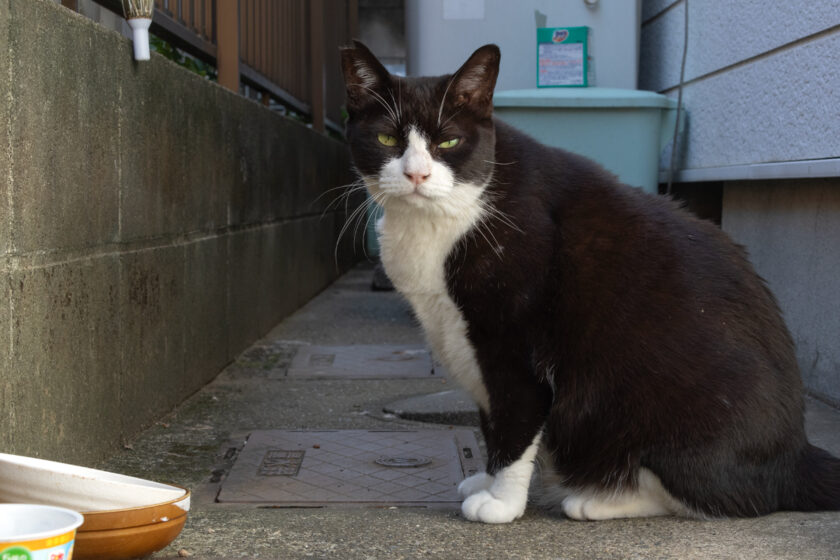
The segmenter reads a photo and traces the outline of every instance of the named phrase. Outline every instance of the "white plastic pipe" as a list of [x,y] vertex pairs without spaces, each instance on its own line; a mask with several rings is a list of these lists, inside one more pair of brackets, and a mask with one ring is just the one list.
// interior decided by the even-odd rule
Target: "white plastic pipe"
[[150,60],[149,33],[148,31],[152,22],[151,18],[132,18],[127,20],[129,25],[133,31],[134,58],[139,61],[144,60]]

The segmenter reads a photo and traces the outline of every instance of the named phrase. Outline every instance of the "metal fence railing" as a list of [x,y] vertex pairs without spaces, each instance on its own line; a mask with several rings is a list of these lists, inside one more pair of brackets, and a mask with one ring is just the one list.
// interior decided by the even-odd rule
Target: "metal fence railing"
[[[343,83],[337,49],[358,34],[358,0],[156,0],[151,32],[193,56],[217,67],[219,84],[239,92],[242,85],[258,90],[266,104],[272,98],[311,118],[315,129],[324,131],[325,125],[339,130],[342,119]],[[122,13],[121,0],[94,0],[115,13]],[[78,0],[61,0],[64,5],[75,9]]]

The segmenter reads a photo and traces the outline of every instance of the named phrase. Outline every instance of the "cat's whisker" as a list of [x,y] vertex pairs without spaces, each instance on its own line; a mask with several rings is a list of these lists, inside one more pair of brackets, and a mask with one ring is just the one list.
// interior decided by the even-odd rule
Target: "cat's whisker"
[[398,107],[400,119],[402,118],[402,105],[401,86],[402,80],[397,79],[398,91]]
[[[384,199],[385,193],[380,192],[369,197],[353,211],[346,219],[337,237],[334,253],[335,262],[338,263],[338,257],[339,247],[344,235],[352,224],[356,224],[353,233],[353,239],[355,239],[358,232],[358,225],[370,206],[380,200]],[[365,247],[363,242],[363,250],[367,256]],[[363,236],[362,241],[365,241]]]
[[[482,211],[490,214],[501,222],[519,233],[524,234],[524,230],[523,230],[513,222],[512,218],[503,211],[497,205],[492,203],[500,196],[489,190],[485,190],[483,194],[485,198],[482,202]],[[500,184],[497,181],[496,184]]]
[[366,257],[366,250],[364,241],[367,230],[367,225],[373,213],[371,210],[375,205],[375,198],[371,197],[366,202],[364,205],[364,211],[357,214],[353,231],[353,240],[357,237],[360,225],[364,222],[365,226],[362,230],[362,237],[363,247]]
[[[346,200],[354,193],[365,190],[366,186],[363,184],[350,183],[330,190],[330,192],[339,189],[343,189],[343,192],[339,194],[328,203],[325,210],[330,210],[336,208],[340,204],[342,200]],[[312,203],[315,204],[318,200],[324,196],[323,194]]]
[[[501,260],[502,256],[502,252],[501,245],[492,230],[487,223],[486,218],[481,218],[476,225],[476,229],[487,242],[491,249]],[[492,244],[487,236],[488,234],[492,240]],[[487,235],[483,232],[486,231]]]
[[388,113],[390,119],[396,128],[398,125],[399,120],[394,110],[394,109],[389,106],[384,98],[377,92],[371,88],[362,84],[352,84],[367,90],[371,94],[373,98],[379,102]]
[[442,129],[446,126],[447,123],[460,113],[461,113],[461,109],[459,109],[452,114],[441,124],[439,124],[439,128]]
[[[331,207],[333,205],[337,208],[343,199],[344,205],[344,210],[345,216],[349,211],[349,207],[351,196],[361,191],[364,192],[367,188],[363,186],[359,186],[349,190],[343,194],[331,203]],[[327,208],[329,211],[330,207]]]
[[363,183],[362,185],[352,183],[350,184],[341,186],[329,190],[333,191],[339,188],[347,189],[344,192],[337,196],[331,201],[326,206],[320,215],[320,219],[323,219],[327,212],[337,209],[343,200],[344,202],[344,213],[347,214],[348,210],[349,201],[352,195],[357,192],[366,190],[366,187]]
[[[476,222],[474,228],[476,232],[480,235],[495,254],[501,259],[502,257],[502,251],[501,246],[493,231],[488,224],[488,218],[492,216],[492,206],[488,212],[488,204],[479,202],[482,206],[480,218]],[[456,189],[450,194],[450,198],[455,201],[453,218],[457,216],[458,208],[466,208],[475,204],[475,200],[464,190],[460,189]],[[465,236],[461,239],[464,241],[467,236]]]
[[353,181],[340,185],[331,188],[326,190],[320,194],[310,203],[310,208],[316,204],[323,198],[329,194],[336,191],[346,189],[350,187],[356,188],[362,186],[360,187],[364,187],[364,180],[360,178]]
[[441,127],[441,122],[442,114],[445,102],[446,96],[451,86],[458,74],[457,71],[450,79],[444,91],[441,101],[437,122],[438,127]]
[[325,196],[337,190],[345,189],[348,187],[356,187],[360,186],[364,187],[363,179],[357,179],[357,180],[341,185],[328,189],[322,193],[317,197],[313,200],[310,206],[315,205],[319,201]]
[[487,160],[483,160],[483,162],[488,163],[494,165],[499,165],[501,166],[514,165],[520,162],[516,161],[508,162],[499,162]]
[[352,211],[349,216],[346,217],[345,222],[339,234],[338,238],[340,239],[355,219],[363,213],[371,203],[372,199],[368,197],[366,200]]
[[394,97],[393,91],[390,87],[388,91],[391,97],[396,115],[397,119],[397,123],[398,125],[401,120],[401,111],[399,107],[398,106],[397,101]]
[[489,205],[486,209],[493,217],[497,219],[501,222],[519,233],[523,234],[526,233],[511,220],[513,219],[495,206]]
[[[369,230],[370,222],[375,216],[375,212],[371,211],[367,211],[367,218],[365,221],[363,232],[363,236],[366,235]],[[370,207],[372,208],[377,205],[381,206],[380,202],[387,196],[385,192],[380,192],[376,197],[372,197]],[[363,249],[366,259],[368,255],[366,251],[366,243],[363,243]]]

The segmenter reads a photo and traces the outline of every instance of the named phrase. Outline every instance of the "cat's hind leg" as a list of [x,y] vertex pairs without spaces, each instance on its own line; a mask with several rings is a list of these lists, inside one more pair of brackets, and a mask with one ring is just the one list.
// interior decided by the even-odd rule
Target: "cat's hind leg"
[[[462,505],[462,512],[466,518],[472,521],[479,521],[487,523],[508,523],[522,516],[526,507],[529,488],[541,437],[540,431],[520,458],[492,475],[485,474],[486,478],[479,478],[475,482],[490,483],[488,487],[471,494],[464,501]],[[474,479],[476,475],[464,481]]]
[[585,491],[574,492],[563,499],[562,506],[563,512],[570,518],[577,520],[601,520],[621,518],[646,517],[669,515],[690,515],[688,508],[669,493],[655,474],[646,468],[639,468],[637,484],[634,489],[621,490],[613,492],[603,491]]

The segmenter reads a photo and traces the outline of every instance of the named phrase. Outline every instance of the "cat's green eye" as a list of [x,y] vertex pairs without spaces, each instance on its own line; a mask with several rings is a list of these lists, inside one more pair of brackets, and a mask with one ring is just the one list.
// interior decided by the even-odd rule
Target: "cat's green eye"
[[455,147],[459,142],[459,138],[454,138],[447,141],[443,142],[438,145],[439,148],[446,149]]
[[392,147],[397,145],[397,138],[393,136],[381,133],[377,137],[380,143],[388,147]]

